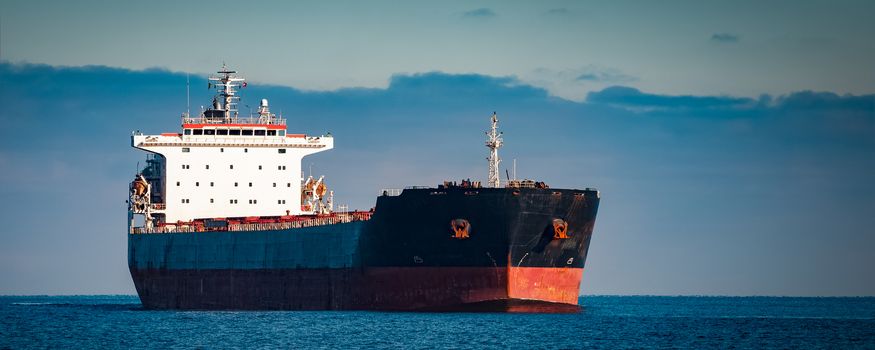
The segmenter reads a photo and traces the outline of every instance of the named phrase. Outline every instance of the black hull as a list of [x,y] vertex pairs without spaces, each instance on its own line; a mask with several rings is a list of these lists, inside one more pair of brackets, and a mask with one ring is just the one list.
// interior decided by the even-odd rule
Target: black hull
[[574,309],[599,202],[597,191],[539,189],[450,189],[407,189],[399,196],[380,196],[370,221],[285,230],[248,232],[211,232],[131,235],[129,242],[129,267],[143,305],[150,309],[272,309],[295,310],[366,309],[378,310],[493,311],[565,312]]

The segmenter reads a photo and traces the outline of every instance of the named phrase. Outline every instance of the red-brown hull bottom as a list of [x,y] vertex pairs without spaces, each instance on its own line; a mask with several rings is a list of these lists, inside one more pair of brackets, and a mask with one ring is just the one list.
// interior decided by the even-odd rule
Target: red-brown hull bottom
[[339,310],[478,311],[528,312],[574,312],[578,310],[577,299],[582,272],[582,268],[470,267],[379,267],[360,269],[297,269],[263,270],[256,269],[214,270],[131,269],[132,276],[144,307],[150,309],[264,309],[287,310]]

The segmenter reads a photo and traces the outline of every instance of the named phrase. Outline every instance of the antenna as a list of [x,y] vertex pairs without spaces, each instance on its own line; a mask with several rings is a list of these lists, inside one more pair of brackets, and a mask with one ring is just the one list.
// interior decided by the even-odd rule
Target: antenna
[[517,171],[516,173],[517,165],[517,160],[515,157],[513,160],[513,180],[517,180]]
[[190,117],[190,82],[189,73],[187,73],[186,76],[186,100],[187,108],[186,117]]

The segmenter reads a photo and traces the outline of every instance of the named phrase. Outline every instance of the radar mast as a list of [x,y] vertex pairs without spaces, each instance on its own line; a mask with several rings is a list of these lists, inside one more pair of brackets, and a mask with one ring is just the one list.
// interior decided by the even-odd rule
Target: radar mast
[[223,63],[222,69],[217,72],[218,76],[209,76],[209,88],[215,87],[218,94],[214,97],[213,104],[210,109],[204,112],[204,117],[212,122],[231,123],[236,119],[238,114],[237,107],[239,96],[236,96],[237,87],[246,87],[245,79],[234,75],[236,71],[230,69]]

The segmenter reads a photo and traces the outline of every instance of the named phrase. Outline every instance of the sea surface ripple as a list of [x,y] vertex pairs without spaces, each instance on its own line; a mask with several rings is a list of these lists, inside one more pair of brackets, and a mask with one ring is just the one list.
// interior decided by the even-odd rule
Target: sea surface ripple
[[265,312],[243,311],[144,311],[136,296],[1,296],[0,301],[0,348],[367,348],[540,348],[783,348],[875,348],[875,298],[717,297],[589,296],[581,299],[582,311],[574,314],[429,313],[345,311]]

